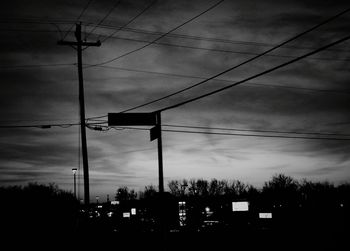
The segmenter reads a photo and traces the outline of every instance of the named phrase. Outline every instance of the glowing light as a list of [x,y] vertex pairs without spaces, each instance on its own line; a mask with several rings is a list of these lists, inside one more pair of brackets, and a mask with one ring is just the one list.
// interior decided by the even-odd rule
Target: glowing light
[[235,211],[248,211],[249,209],[249,202],[245,201],[242,201],[238,202],[232,202],[232,210]]
[[131,208],[131,215],[136,215],[136,208]]
[[272,213],[259,213],[259,218],[261,218],[268,219],[269,217],[269,219],[272,218]]

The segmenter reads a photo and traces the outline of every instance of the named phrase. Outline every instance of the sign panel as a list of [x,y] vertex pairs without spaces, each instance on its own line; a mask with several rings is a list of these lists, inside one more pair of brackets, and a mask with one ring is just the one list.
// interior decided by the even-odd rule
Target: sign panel
[[124,212],[123,215],[124,218],[130,218],[130,212]]
[[272,218],[272,213],[259,213],[259,218],[269,219]]
[[160,134],[160,126],[158,125],[156,126],[152,128],[151,127],[150,134],[150,141],[152,141],[159,138]]
[[108,113],[108,126],[149,126],[156,125],[156,114],[154,113]]
[[249,209],[249,203],[246,201],[242,201],[238,202],[232,202],[232,210],[235,211],[248,211]]
[[136,208],[131,208],[131,215],[136,215]]

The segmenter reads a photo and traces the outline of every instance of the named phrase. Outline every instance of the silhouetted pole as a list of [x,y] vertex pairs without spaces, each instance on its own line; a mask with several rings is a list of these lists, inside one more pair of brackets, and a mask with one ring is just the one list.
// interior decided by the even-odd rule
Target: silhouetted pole
[[161,117],[161,113],[159,112],[157,113],[156,114],[156,118],[158,133],[157,144],[158,142],[158,161],[159,171],[158,169],[159,175],[159,181],[160,209],[159,207],[160,214],[161,234],[161,239],[160,243],[161,247],[162,250],[166,250],[166,241],[167,237],[164,210],[165,210],[164,203],[165,205],[164,191],[164,187],[163,168],[163,164],[162,143],[162,138]]
[[158,145],[158,157],[159,175],[159,192],[162,197],[164,192],[164,188],[163,169],[163,164],[162,145],[162,137],[161,118],[161,114],[159,111],[156,115],[158,131],[158,137],[157,141]]
[[85,113],[84,90],[83,80],[82,57],[82,46],[99,46],[101,45],[100,41],[96,42],[90,42],[82,41],[81,36],[81,24],[76,24],[76,29],[75,34],[77,42],[63,41],[59,41],[58,44],[61,45],[65,45],[76,46],[77,53],[78,67],[79,91],[80,116],[81,136],[82,152],[83,164],[84,186],[84,199],[85,205],[90,205],[89,181],[88,154],[87,149],[86,132]]

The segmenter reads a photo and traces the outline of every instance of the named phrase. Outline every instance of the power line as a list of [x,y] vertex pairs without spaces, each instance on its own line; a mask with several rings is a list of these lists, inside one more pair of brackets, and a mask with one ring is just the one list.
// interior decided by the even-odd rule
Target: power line
[[[162,132],[183,133],[194,134],[219,135],[224,136],[233,136],[252,137],[273,138],[294,139],[298,139],[319,140],[334,140],[345,141],[350,140],[350,138],[327,137],[322,137],[300,136],[281,135],[261,134],[254,134],[238,133],[234,133],[212,132],[207,132],[190,130],[178,130],[166,129],[162,129]],[[150,130],[146,128],[126,127],[117,127],[119,128],[109,127],[118,130],[122,129],[139,130],[148,131]],[[104,126],[107,127],[109,126]]]
[[20,65],[4,66],[5,65],[0,66],[0,69],[28,69],[33,68],[50,67],[55,67],[72,66],[77,64],[75,63],[57,63],[55,64],[39,64],[35,65],[35,64],[24,65]]
[[7,23],[16,24],[53,24],[51,23],[60,24],[75,24],[76,20],[72,20],[56,19],[51,19],[33,18],[0,18],[0,23],[4,23],[9,24]]
[[[76,22],[80,21],[80,19],[83,15],[93,0],[88,0],[86,4],[79,15],[76,20]],[[62,40],[62,41],[66,38],[69,33],[73,28],[76,25],[74,24],[72,25],[71,25],[69,29],[65,34]]]
[[[252,46],[269,47],[276,46],[276,44],[271,43],[250,41],[238,40],[227,39],[211,37],[198,36],[188,35],[176,33],[166,35],[170,37],[191,40],[206,41],[211,42],[224,43],[238,45]],[[32,23],[37,24],[75,24],[77,20],[53,19],[31,18],[0,18],[0,23],[21,23],[28,24]],[[157,35],[157,36],[165,34],[164,32],[154,31],[147,30],[138,28],[130,28],[122,26],[117,26],[102,24],[95,23],[81,22],[86,26],[90,26],[94,27],[96,26],[100,28],[106,29],[121,30],[125,32],[137,33],[147,35]],[[315,49],[312,47],[306,46],[302,46],[284,45],[283,48],[290,49],[295,49],[304,50]],[[126,38],[116,37],[110,36],[113,38],[132,40],[142,42],[148,42],[148,41]],[[349,50],[337,49],[328,49],[329,51],[344,52],[349,52]],[[56,32],[51,30],[44,31],[44,30],[40,32]],[[95,34],[102,37],[103,36],[107,37],[107,35]],[[17,30],[11,29],[15,32]],[[36,30],[29,30],[34,32]],[[67,32],[66,30],[62,32]],[[155,44],[160,44],[159,42]]]
[[[155,45],[161,46],[165,46],[179,48],[195,50],[211,51],[215,52],[228,53],[246,55],[260,55],[259,53],[255,52],[247,51],[243,51],[224,49],[219,49],[202,47],[194,46],[182,45],[173,43],[157,42],[152,43]],[[120,37],[113,37],[111,38],[117,39],[136,42],[144,43],[148,43],[151,41],[146,40],[130,38]],[[350,60],[345,58],[344,59],[334,58],[308,58],[311,60],[315,60],[336,61],[347,62],[350,61]],[[287,55],[275,54],[268,54],[265,56],[269,57],[284,58],[295,58],[296,56]]]
[[[290,86],[275,84],[270,84],[254,82],[250,82],[248,83],[244,84],[248,86],[265,87],[269,87],[287,89],[306,91],[313,92],[331,93],[343,95],[350,95],[350,90],[346,90],[320,89],[308,88],[302,87]],[[128,71],[146,73],[163,75],[168,76],[180,77],[185,78],[201,79],[205,79],[207,78],[196,76],[186,75],[167,73],[156,72],[152,71],[136,70],[125,68],[116,67],[100,66],[103,67],[113,68],[115,69]],[[99,116],[95,116],[87,118],[87,120],[91,120],[95,121],[97,119],[104,118],[108,116],[109,115],[103,115]],[[237,83],[234,81],[222,79],[214,79],[217,81],[222,82],[233,83]],[[122,113],[137,109],[139,107],[134,107],[122,111],[119,113]]]
[[[261,130],[228,128],[206,127],[194,126],[172,125],[164,125],[162,126],[171,127],[187,128],[196,129],[224,130],[231,131],[238,131],[257,132],[261,133],[288,134],[313,135],[324,136],[322,137],[298,136],[283,135],[259,134],[233,133],[212,132],[181,130],[166,129],[162,129],[162,131],[167,132],[183,133],[200,134],[206,134],[228,136],[238,136],[261,137],[276,138],[299,139],[307,139],[330,140],[350,140],[349,138],[323,137],[326,136],[335,136],[350,137],[350,135],[346,134],[331,133],[309,132],[284,131],[270,130]],[[68,123],[64,124],[54,124],[20,125],[0,125],[0,129],[32,128],[48,129],[54,127],[68,128],[68,127],[80,125],[80,123]],[[86,125],[90,129],[101,131],[106,131],[111,128],[119,130],[123,129],[142,130],[150,130],[146,128],[124,127],[117,127],[101,126],[100,123],[90,123]]]
[[[104,66],[99,66],[97,67],[115,69],[123,71],[135,72],[149,74],[159,75],[167,77],[175,77],[182,78],[199,79],[203,80],[207,78],[205,77],[190,75],[181,74],[166,72],[159,72],[155,71],[143,70],[129,68],[110,66],[102,65]],[[273,87],[280,88],[293,89],[309,91],[322,92],[332,93],[345,94],[349,94],[349,90],[345,90],[327,89],[319,89],[302,87],[290,86],[278,84],[271,84],[255,82],[250,82],[245,85],[249,85],[265,87]],[[220,82],[232,83],[236,81],[226,79],[216,78],[215,80],[219,82]]]
[[[164,108],[158,110],[155,112],[160,112],[175,108],[186,104],[197,100],[214,94],[230,88],[246,82],[276,70],[298,61],[309,56],[317,53],[330,47],[341,43],[349,39],[350,39],[350,36],[347,36],[343,38],[310,52],[291,60],[279,65],[254,75],[243,80],[239,81],[235,83],[205,94],[196,97]],[[195,85],[198,85],[208,81],[217,77],[225,73],[229,72],[232,68],[229,69],[224,71],[197,84]],[[150,103],[152,102],[147,102]],[[140,107],[142,106],[137,106]]]
[[225,0],[221,0],[219,1],[204,11],[200,13],[181,24],[172,29],[160,36],[144,45],[136,49],[130,51],[112,59],[100,63],[94,64],[88,67],[98,66],[113,62],[114,61],[131,54],[141,50],[153,44],[169,34],[174,31],[185,25],[199,17],[211,10],[223,2]]
[[344,138],[324,137],[319,137],[301,136],[297,136],[277,135],[272,135],[252,134],[232,133],[211,132],[192,131],[180,130],[173,130],[165,129],[161,131],[170,132],[181,133],[200,134],[214,135],[231,136],[238,136],[255,137],[274,138],[294,139],[303,139],[322,140],[342,140],[340,141],[346,140],[350,140],[350,138]]
[[268,130],[248,129],[231,128],[213,127],[196,126],[180,125],[162,124],[163,127],[185,128],[194,129],[212,130],[231,131],[255,132],[264,133],[288,134],[307,135],[331,136],[337,136],[350,137],[350,134],[329,133],[319,132],[314,132],[306,131],[308,132],[296,131],[288,131],[272,130]]
[[[232,67],[213,76],[206,79],[195,84],[179,90],[170,94],[166,95],[162,97],[145,103],[131,108],[124,111],[123,112],[131,111],[132,110],[149,105],[154,103],[168,98],[178,94],[186,91],[203,84],[209,81],[218,77],[219,76],[231,71],[259,58],[276,49],[281,47],[286,44],[318,28],[323,25],[332,21],[342,15],[350,11],[350,8],[349,8],[345,10],[310,28],[305,31],[298,34],[277,45],[270,49],[269,49],[262,53],[249,59],[242,62]],[[289,62],[294,62],[302,58],[306,57],[307,56],[302,56],[294,59]],[[316,53],[306,53],[308,54],[303,54],[308,56]],[[237,83],[230,85],[231,87],[235,85],[237,85]],[[326,47],[327,48],[331,46]],[[250,77],[249,80],[251,79]]]
[[[234,128],[212,127],[199,126],[183,125],[166,124],[162,124],[162,127],[180,128],[193,129],[209,130],[226,131],[250,132],[261,133],[285,134],[306,135],[331,136],[350,137],[350,134],[335,133],[323,132],[299,131],[289,131],[258,129],[250,129]],[[109,128],[118,129],[122,130],[125,129],[133,129],[136,127],[113,127],[101,125],[106,123],[109,121],[100,121],[102,122],[97,122],[91,125],[94,125],[89,127],[91,128],[89,129],[95,129],[99,127],[100,127],[104,128],[101,130],[109,130]],[[145,130],[149,129],[143,128],[141,129]]]
[[114,10],[118,7],[121,2],[121,0],[117,0],[107,13],[100,21],[94,28],[93,26],[93,28],[85,37],[86,40],[90,34],[94,32],[96,28],[104,22]]
[[[276,46],[276,44],[270,43],[239,40],[226,39],[210,37],[196,36],[182,34],[176,33],[171,33],[173,34],[168,34],[167,37],[177,38],[191,40],[205,41],[212,42],[232,44],[237,45],[254,46],[267,47],[271,47]],[[125,32],[137,33],[147,35],[157,35],[157,36],[165,34],[166,33],[155,31],[151,31],[143,29],[129,28],[122,28],[121,30]],[[284,45],[283,48],[305,50],[309,50],[314,49],[313,47],[303,46]],[[109,29],[119,29],[120,27],[119,26],[103,25],[104,26],[99,26],[100,28]],[[329,51],[345,52],[349,52],[349,50],[335,49],[329,49]],[[91,26],[95,24],[91,24],[87,23],[84,25]],[[102,36],[101,34],[98,35]]]
[[[152,43],[159,46],[165,46],[179,48],[194,50],[212,51],[213,52],[228,53],[244,55],[259,55],[259,53],[250,51],[244,51],[225,49],[208,48],[204,47],[192,46],[173,43],[157,42]],[[0,31],[15,32],[25,32],[42,33],[57,32],[57,30],[50,30],[28,29],[18,29],[4,28],[0,28]],[[320,57],[316,58],[312,57],[308,59],[311,60],[334,61],[349,62],[350,60],[346,58],[326,58]],[[108,36],[109,37],[115,39],[137,42],[142,43],[148,43],[152,41],[147,40],[128,38],[117,36],[111,36],[113,37]],[[296,58],[296,56],[289,55],[275,54],[267,54],[266,57],[281,58]],[[93,31],[90,31],[85,37],[85,39],[90,35]],[[96,34],[100,37],[107,37],[106,35]],[[60,33],[66,31],[59,30]],[[344,53],[348,51],[343,50]],[[96,65],[89,65],[92,66],[98,66]],[[56,25],[53,22],[52,25]],[[284,47],[286,46],[281,46]],[[85,64],[88,65],[90,64]]]
[[104,39],[102,42],[104,42],[108,39],[113,36],[121,30],[123,29],[131,23],[135,21],[136,19],[142,15],[149,9],[157,2],[157,0],[153,0],[150,4],[145,7],[142,11],[135,16],[122,26],[120,27]]
[[26,125],[0,125],[0,129],[7,129],[24,128],[35,128],[48,129],[54,127],[68,128],[68,127],[80,125],[80,123],[64,123],[60,124],[44,124],[30,125],[32,124]]

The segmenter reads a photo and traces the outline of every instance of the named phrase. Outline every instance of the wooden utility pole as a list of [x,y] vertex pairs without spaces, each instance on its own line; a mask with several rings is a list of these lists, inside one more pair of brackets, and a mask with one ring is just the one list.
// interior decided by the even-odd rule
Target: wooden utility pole
[[69,41],[62,41],[62,40],[57,43],[60,45],[66,45],[73,46],[77,51],[77,59],[79,86],[79,95],[80,115],[81,137],[82,150],[83,164],[84,186],[84,201],[85,205],[89,205],[90,201],[89,184],[89,179],[88,156],[86,134],[85,109],[84,92],[83,78],[82,55],[82,46],[101,46],[101,41],[94,42],[90,42],[82,41],[81,34],[81,23],[76,24],[76,29],[75,34],[77,42]]

